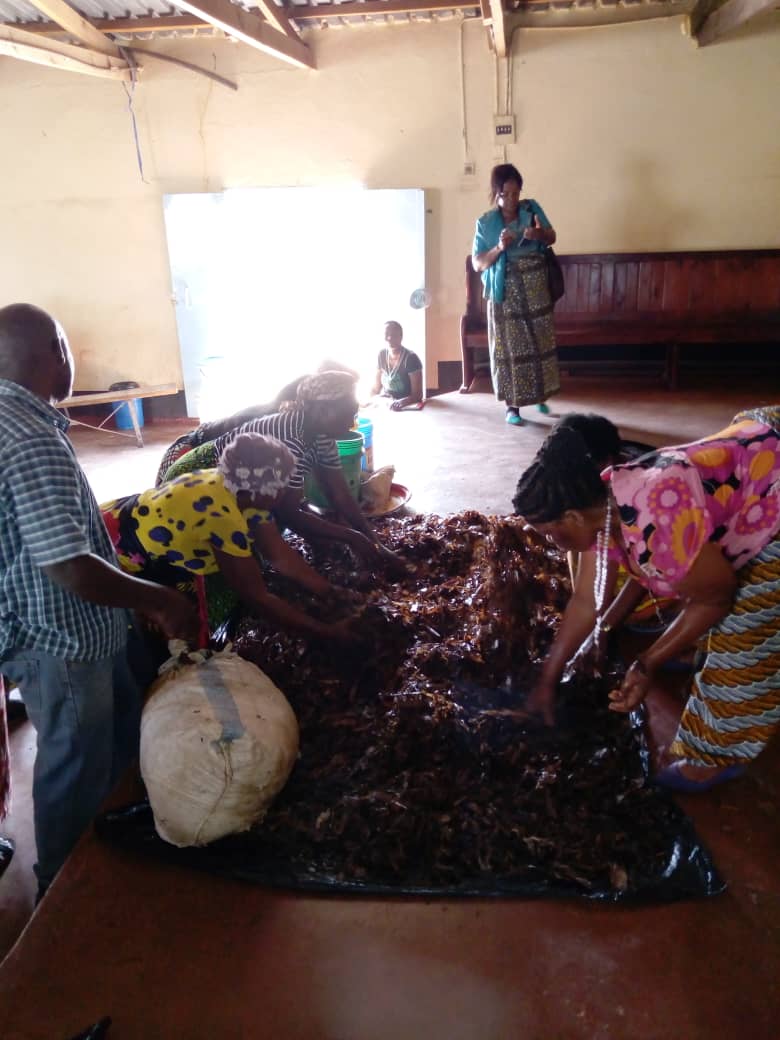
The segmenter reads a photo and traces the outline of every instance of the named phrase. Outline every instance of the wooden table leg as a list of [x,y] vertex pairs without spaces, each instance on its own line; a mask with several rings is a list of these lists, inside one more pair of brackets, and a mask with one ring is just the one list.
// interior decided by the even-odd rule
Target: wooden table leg
[[137,407],[136,399],[131,398],[127,402],[135,434],[138,448],[142,448],[144,445],[142,435],[138,420]]

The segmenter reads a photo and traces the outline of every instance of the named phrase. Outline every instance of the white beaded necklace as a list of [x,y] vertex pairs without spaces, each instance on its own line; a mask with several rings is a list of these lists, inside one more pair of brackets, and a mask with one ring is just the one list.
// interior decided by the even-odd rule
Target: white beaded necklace
[[594,631],[595,637],[597,641],[601,634],[603,619],[603,613],[606,590],[612,512],[612,497],[608,490],[605,527],[603,531],[598,531],[596,543],[596,565],[594,587],[594,595],[596,614],[596,621]]

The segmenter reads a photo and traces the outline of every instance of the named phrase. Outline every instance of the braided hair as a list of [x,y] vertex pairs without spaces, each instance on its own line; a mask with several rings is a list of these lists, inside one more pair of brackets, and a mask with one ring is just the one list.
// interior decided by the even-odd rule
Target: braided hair
[[593,413],[572,413],[563,415],[553,430],[567,428],[575,431],[581,436],[596,468],[600,470],[618,461],[621,454],[621,439],[617,427],[606,417]]
[[515,514],[523,516],[530,524],[556,522],[568,510],[580,510],[603,504],[607,492],[592,458],[582,437],[572,429],[559,426],[550,435],[537,453],[534,461],[520,477],[513,500]]

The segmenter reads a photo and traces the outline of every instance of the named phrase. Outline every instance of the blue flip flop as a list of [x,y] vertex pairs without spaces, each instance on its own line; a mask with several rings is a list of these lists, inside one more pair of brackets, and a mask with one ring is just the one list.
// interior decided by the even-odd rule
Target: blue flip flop
[[505,417],[505,422],[511,425],[520,426],[524,425],[524,419],[515,411],[507,410]]
[[651,780],[654,785],[670,790],[682,793],[703,793],[721,784],[740,777],[746,773],[746,766],[736,765],[727,767],[719,773],[707,780],[699,781],[691,780],[680,772],[683,762],[677,761],[657,773]]
[[546,403],[542,402],[537,405],[537,410],[542,414],[546,415],[550,414],[550,409]]

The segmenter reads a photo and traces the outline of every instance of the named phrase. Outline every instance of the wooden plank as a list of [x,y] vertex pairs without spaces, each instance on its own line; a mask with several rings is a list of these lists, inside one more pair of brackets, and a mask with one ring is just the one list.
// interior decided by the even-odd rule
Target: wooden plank
[[489,4],[491,13],[491,25],[495,51],[497,57],[504,58],[507,56],[507,37],[505,19],[503,4],[503,0],[489,0]]
[[601,267],[601,282],[598,306],[598,311],[602,313],[611,313],[614,308],[613,296],[614,290],[615,266],[615,262],[607,260]]
[[689,309],[690,287],[690,261],[680,259],[675,261],[670,260],[664,261],[664,273],[662,303],[662,311],[667,312],[685,312]]
[[613,294],[613,307],[616,312],[623,312],[626,308],[626,295],[627,273],[628,265],[616,261],[614,265]]
[[63,71],[70,71],[97,77],[119,80],[130,80],[134,72],[124,60],[114,58],[108,55],[94,52],[84,47],[67,44],[54,40],[45,40],[40,37],[7,25],[0,25],[0,54]]
[[176,6],[200,18],[234,38],[256,49],[299,67],[313,69],[315,65],[313,56],[307,45],[298,39],[291,39],[271,27],[259,17],[246,11],[227,0],[176,0]]
[[[307,7],[292,7],[286,9],[288,20],[294,23],[304,23],[308,21],[322,21],[329,18],[365,17],[375,15],[409,14],[453,10],[473,10],[480,7],[478,0],[385,0],[368,0],[364,3],[348,1],[342,4],[330,3]],[[210,24],[203,19],[190,13],[171,15],[92,19],[92,25],[104,33],[114,32],[127,35],[201,29],[209,28]],[[52,21],[38,21],[20,24],[27,31],[38,34],[53,35],[62,33],[61,27]],[[490,0],[482,0],[486,5]]]
[[709,14],[695,35],[697,41],[700,46],[705,46],[714,42],[750,21],[755,17],[775,7],[778,0],[728,0],[716,10]]
[[636,311],[638,307],[637,300],[639,269],[639,264],[635,261],[628,261],[624,264],[626,271],[625,308],[626,311]]
[[586,306],[586,310],[591,313],[597,313],[599,310],[599,302],[601,286],[601,263],[595,262],[589,265],[588,284]]
[[706,313],[712,305],[712,295],[711,291],[712,281],[711,263],[703,259],[694,257],[691,261],[691,270],[689,284],[689,313]]
[[79,13],[63,0],[30,0],[34,7],[56,23],[70,35],[94,51],[120,58],[121,54],[120,49],[100,31]]
[[638,310],[649,312],[661,310],[663,296],[664,262],[654,257],[641,261],[639,268],[639,277],[637,299]]
[[296,29],[291,22],[284,8],[280,7],[272,0],[255,0],[255,4],[259,9],[270,24],[280,32],[293,39],[299,40],[300,38]]
[[780,275],[777,264],[768,258],[759,257],[753,262],[749,297],[751,310],[760,311],[780,310]]
[[588,308],[587,303],[590,275],[590,262],[581,262],[576,265],[577,288],[576,293],[576,312],[586,312]]
[[121,401],[172,395],[178,393],[178,387],[174,384],[164,384],[152,386],[142,386],[126,390],[91,391],[71,396],[58,403],[58,408],[73,408],[88,405],[110,403],[117,401]]

